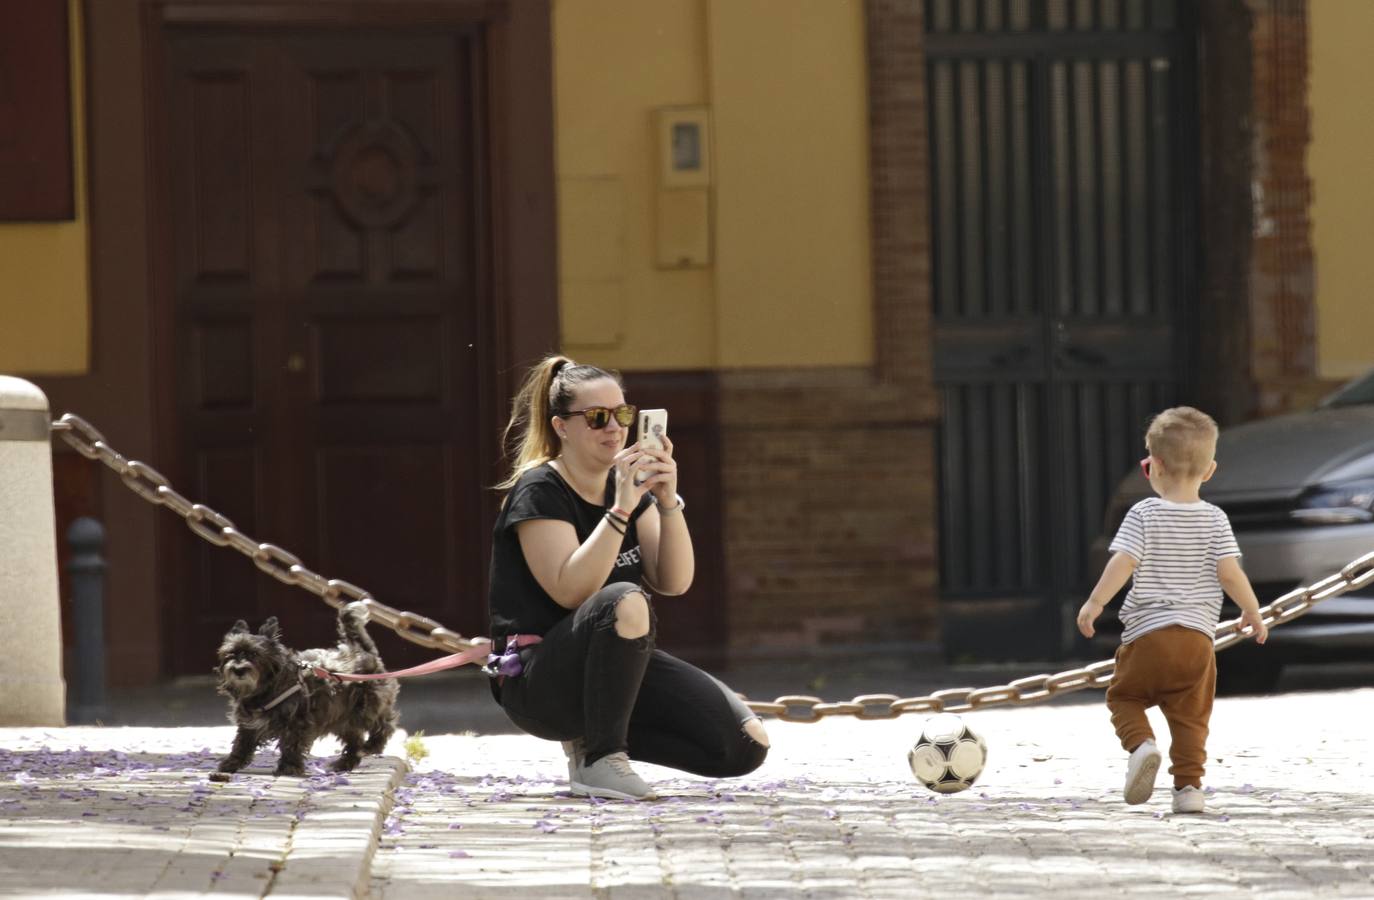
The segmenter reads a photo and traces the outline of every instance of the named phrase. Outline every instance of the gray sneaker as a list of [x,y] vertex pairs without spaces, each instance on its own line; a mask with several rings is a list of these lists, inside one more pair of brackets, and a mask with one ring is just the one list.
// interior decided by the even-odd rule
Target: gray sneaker
[[646,783],[634,772],[625,753],[619,752],[605,756],[590,765],[583,765],[572,782],[572,793],[584,796],[611,799],[638,800],[656,799],[656,796]]
[[582,737],[573,740],[561,742],[563,751],[567,758],[569,782],[573,786],[578,780],[580,771],[585,752],[585,745]]

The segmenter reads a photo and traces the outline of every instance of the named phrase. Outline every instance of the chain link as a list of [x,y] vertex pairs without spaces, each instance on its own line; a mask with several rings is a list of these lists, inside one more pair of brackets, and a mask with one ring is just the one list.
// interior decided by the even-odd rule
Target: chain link
[[[50,429],[86,458],[100,461],[117,473],[129,488],[148,501],[176,512],[194,533],[213,544],[231,547],[251,559],[259,569],[286,584],[302,588],[336,609],[351,602],[364,602],[371,620],[396,632],[401,638],[427,648],[460,652],[486,640],[482,638],[467,638],[422,615],[394,609],[376,600],[367,590],[345,581],[329,579],[303,566],[300,559],[275,544],[261,543],[240,531],[229,518],[176,492],[166,477],[141,461],[126,459],[108,444],[102,434],[81,417],[67,412]],[[925,696],[902,698],[892,694],[869,694],[838,702],[807,695],[783,695],[770,702],[743,699],[750,711],[792,722],[816,722],[831,716],[845,715],[867,720],[896,718],[909,713],[962,713],[1002,705],[1026,705],[1087,688],[1105,688],[1111,681],[1115,663],[1111,658],[1057,673],[1034,675],[993,687],[944,689]],[[1374,584],[1374,551],[1351,561],[1337,573],[1287,593],[1260,609],[1262,619],[1269,628],[1303,616],[1320,602]],[[1218,624],[1213,647],[1219,651],[1248,638],[1251,630],[1236,619]]]
[[250,559],[258,569],[285,584],[302,588],[337,609],[351,602],[364,602],[371,620],[393,630],[403,639],[430,649],[460,652],[485,642],[485,638],[467,638],[424,616],[394,609],[379,602],[367,591],[346,581],[330,579],[304,566],[297,556],[274,544],[261,542],[241,531],[229,518],[205,505],[193,502],[175,490],[167,478],[149,465],[123,456],[110,445],[99,431],[81,417],[68,413],[52,424],[51,430],[84,457],[101,462],[116,473],[131,490],[154,505],[163,506],[179,515],[194,534],[215,545],[234,549]]

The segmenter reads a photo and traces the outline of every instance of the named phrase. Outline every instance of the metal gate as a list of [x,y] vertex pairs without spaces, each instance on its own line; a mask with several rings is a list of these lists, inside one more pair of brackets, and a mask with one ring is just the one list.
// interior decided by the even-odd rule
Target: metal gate
[[1113,485],[1141,454],[1143,430],[1151,412],[1174,402],[1191,381],[1189,341],[1195,304],[1196,181],[1194,28],[1190,0],[926,0],[935,372],[943,404],[940,455],[941,578],[946,651],[952,655],[1039,656],[1062,654],[1073,648],[1073,613],[1096,574],[1087,570],[1087,553]]

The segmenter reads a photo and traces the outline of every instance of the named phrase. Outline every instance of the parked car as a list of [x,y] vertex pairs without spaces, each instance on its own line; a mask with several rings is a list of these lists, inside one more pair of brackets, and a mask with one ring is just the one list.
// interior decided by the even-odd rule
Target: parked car
[[[1216,454],[1218,471],[1202,488],[1202,497],[1222,508],[1228,515],[1243,555],[1242,563],[1263,605],[1298,586],[1310,584],[1335,572],[1355,558],[1374,550],[1374,374],[1373,370],[1345,385],[1312,410],[1260,420],[1221,431]],[[1225,692],[1273,690],[1284,664],[1292,662],[1374,660],[1374,591],[1357,596],[1345,595],[1324,601],[1300,618],[1274,629],[1264,648],[1246,640],[1218,655],[1218,689]],[[1119,484],[1106,510],[1103,532],[1093,544],[1091,556],[1099,573],[1108,556],[1107,548],[1129,507],[1152,493],[1138,467]],[[1104,614],[1095,649],[1103,650],[1119,636],[1119,597]],[[1239,612],[1228,599],[1223,608],[1223,619],[1235,618]]]

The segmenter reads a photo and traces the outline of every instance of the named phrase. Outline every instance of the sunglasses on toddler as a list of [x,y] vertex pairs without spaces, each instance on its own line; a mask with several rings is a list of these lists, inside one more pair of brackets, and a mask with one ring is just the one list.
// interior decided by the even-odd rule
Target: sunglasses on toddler
[[580,410],[573,410],[558,416],[566,419],[579,414],[583,416],[591,429],[598,430],[605,428],[610,422],[612,417],[623,427],[627,428],[634,423],[638,408],[632,405],[622,404],[614,408],[600,407],[591,407]]

